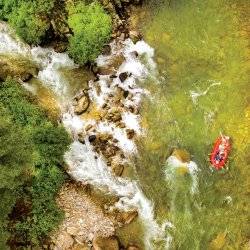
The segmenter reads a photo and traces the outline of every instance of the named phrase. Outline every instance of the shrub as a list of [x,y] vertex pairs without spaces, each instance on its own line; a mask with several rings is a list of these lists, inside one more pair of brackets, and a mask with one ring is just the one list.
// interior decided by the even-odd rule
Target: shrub
[[78,4],[69,8],[69,15],[68,22],[69,26],[73,31],[74,35],[69,39],[69,54],[77,63],[82,64],[86,63],[88,61],[93,61],[97,57],[101,50],[104,44],[109,40],[111,32],[111,19],[109,15],[105,13],[104,9],[97,3],[93,3],[89,5],[85,5],[84,3],[78,3]]
[[16,33],[28,43],[33,44],[39,44],[44,37],[46,32],[49,28],[49,21],[47,17],[42,15],[41,17],[38,12],[39,9],[36,8],[36,4],[28,1],[29,2],[22,2],[19,6],[15,8],[9,16],[9,22],[12,27],[16,30]]
[[29,178],[29,172],[30,172],[34,162],[32,157],[33,153],[33,149],[31,145],[28,137],[24,130],[20,127],[12,123],[12,118],[7,109],[4,108],[2,104],[0,106],[0,176],[0,194],[1,198],[0,207],[0,249],[5,249],[5,245],[8,238],[7,224],[8,222],[8,216],[15,204],[15,203],[19,196],[18,195],[19,191]]
[[[16,240],[21,238],[22,242],[36,244],[47,236],[49,232],[55,228],[62,219],[62,213],[56,204],[55,197],[64,180],[64,172],[60,167],[63,161],[63,156],[69,145],[70,139],[68,134],[63,127],[50,122],[43,111],[36,105],[26,91],[19,84],[9,78],[6,82],[0,83],[0,97],[1,101],[0,108],[0,194],[1,198],[0,209],[0,249],[5,249],[8,236],[8,225],[16,224],[16,231],[13,228],[12,237]],[[28,206],[27,211],[15,218],[18,222],[9,223],[8,217],[17,200],[25,200],[24,204]],[[19,237],[14,236],[17,231]]]
[[64,152],[68,149],[68,146],[70,142],[70,138],[68,134],[62,126],[54,127],[51,123],[47,123],[44,125],[36,128],[33,132],[33,140],[36,148],[39,153],[41,162],[45,162],[51,164],[61,164],[63,161],[63,156]]
[[43,240],[52,230],[58,226],[63,217],[63,213],[58,207],[55,200],[56,195],[64,181],[64,174],[58,167],[54,166],[49,166],[43,165],[37,172],[36,176],[33,179],[32,185],[29,190],[29,194],[31,198],[31,202],[32,206],[31,213],[21,222],[17,223],[16,228],[19,234],[23,235],[24,238],[28,238],[33,245],[38,245],[39,241]]

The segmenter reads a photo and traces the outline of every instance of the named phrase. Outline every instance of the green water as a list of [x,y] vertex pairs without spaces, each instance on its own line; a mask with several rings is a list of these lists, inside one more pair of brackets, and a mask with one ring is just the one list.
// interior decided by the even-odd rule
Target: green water
[[[246,249],[250,234],[249,223],[249,198],[250,184],[249,171],[250,156],[249,152],[250,118],[249,43],[249,22],[247,18],[250,8],[248,1],[200,0],[173,0],[162,2],[149,2],[147,6],[147,22],[142,29],[146,40],[155,49],[157,66],[159,71],[158,82],[147,81],[146,87],[151,90],[154,100],[144,100],[143,117],[143,124],[148,130],[148,134],[140,143],[140,155],[136,163],[139,178],[145,192],[155,203],[156,215],[158,221],[170,220],[176,227],[168,231],[173,238],[172,249]],[[200,170],[198,176],[199,191],[194,194],[190,194],[185,175],[181,175],[177,178],[172,186],[167,183],[164,172],[168,167],[164,163],[174,148],[184,148],[190,152],[192,160],[196,162]],[[209,168],[208,155],[216,138],[221,132],[232,137],[233,146],[228,165],[229,170],[221,172],[211,172]],[[200,96],[192,100],[191,93],[200,93]],[[156,249],[162,249],[161,242],[157,242]]]

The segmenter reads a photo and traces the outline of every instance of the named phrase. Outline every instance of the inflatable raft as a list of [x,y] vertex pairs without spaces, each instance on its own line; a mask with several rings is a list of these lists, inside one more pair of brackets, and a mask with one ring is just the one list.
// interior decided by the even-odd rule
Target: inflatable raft
[[227,136],[222,135],[216,139],[213,149],[210,156],[210,161],[212,165],[215,169],[219,170],[225,167],[225,165],[228,159],[228,155],[229,155],[231,149],[230,138]]

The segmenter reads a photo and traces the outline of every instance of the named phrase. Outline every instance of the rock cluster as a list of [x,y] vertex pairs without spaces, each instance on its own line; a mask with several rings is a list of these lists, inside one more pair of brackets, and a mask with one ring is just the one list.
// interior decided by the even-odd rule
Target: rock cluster
[[58,205],[62,208],[65,213],[65,219],[59,229],[57,233],[53,238],[53,242],[55,246],[54,250],[55,249],[62,250],[70,249],[75,245],[79,244],[83,244],[87,242],[92,242],[96,237],[100,237],[107,238],[114,235],[115,229],[112,220],[107,217],[99,206],[94,203],[91,199],[86,193],[82,192],[82,187],[71,183],[67,183],[61,190],[57,199]]
[[107,163],[107,164],[111,169],[113,173],[117,176],[121,176],[123,172],[125,166],[126,165],[121,163],[124,161],[124,156],[120,148],[116,145],[118,141],[119,140],[114,139],[112,135],[107,133],[99,133],[95,135],[90,135],[88,138],[89,141],[93,146],[96,152],[102,155],[106,159]]

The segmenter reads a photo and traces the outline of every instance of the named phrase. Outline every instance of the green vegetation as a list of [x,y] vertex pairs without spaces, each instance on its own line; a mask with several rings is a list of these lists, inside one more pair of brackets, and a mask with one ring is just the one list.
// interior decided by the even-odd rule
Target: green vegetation
[[[55,197],[65,178],[64,172],[60,166],[63,164],[63,154],[67,149],[70,142],[70,138],[64,128],[49,121],[44,111],[40,109],[22,87],[18,85],[15,81],[9,79],[0,84],[0,98],[2,102],[0,109],[0,192],[1,196],[0,215],[0,248],[5,249],[7,240],[10,236],[8,231],[11,231],[12,241],[14,240],[26,245],[35,245],[45,239],[49,232],[55,228],[63,217],[62,213],[57,206],[55,201]],[[13,215],[10,212],[14,209]]]
[[0,18],[9,21],[10,25],[16,30],[17,34],[21,37],[27,42],[31,44],[40,44],[45,35],[48,30],[50,26],[50,17],[52,9],[53,9],[55,0],[51,0],[47,1],[43,0],[28,1],[14,0],[3,0],[0,4]]
[[[23,40],[30,44],[40,44],[43,42],[50,42],[50,39],[53,38],[65,40],[69,39],[68,51],[72,58],[79,64],[83,64],[89,61],[93,61],[99,54],[103,46],[110,38],[112,27],[111,17],[107,14],[99,3],[95,2],[88,4],[81,2],[73,3],[68,6],[62,2],[57,2],[54,0],[34,0],[36,1],[29,0],[25,1],[21,0],[0,0],[0,19],[7,21],[10,25]],[[68,33],[66,36],[64,32]],[[71,33],[70,38],[68,35]]]
[[78,63],[83,64],[89,61],[93,61],[97,57],[101,50],[104,44],[109,40],[111,32],[111,20],[110,16],[105,13],[101,5],[95,2],[89,5],[85,5],[84,3],[78,3],[77,5],[69,7],[69,16],[68,20],[69,26],[73,31],[74,35],[70,38],[69,43],[69,52],[73,59]]

